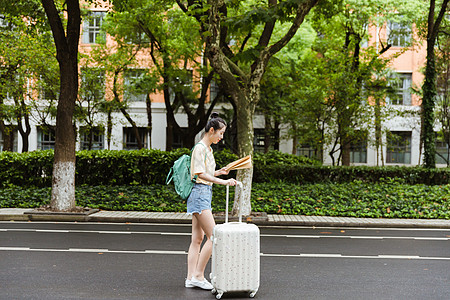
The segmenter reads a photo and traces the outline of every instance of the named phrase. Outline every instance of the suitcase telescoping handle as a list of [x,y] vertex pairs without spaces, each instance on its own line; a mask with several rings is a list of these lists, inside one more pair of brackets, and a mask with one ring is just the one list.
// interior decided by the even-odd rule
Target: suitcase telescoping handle
[[[226,185],[226,204],[225,219],[225,223],[228,223],[228,215],[229,197],[229,185]],[[239,203],[239,210],[238,214],[239,218],[239,222],[242,222],[241,209],[241,203]],[[238,181],[237,180],[236,190],[238,186],[242,191],[242,182]],[[238,201],[240,201],[240,197],[239,197]]]

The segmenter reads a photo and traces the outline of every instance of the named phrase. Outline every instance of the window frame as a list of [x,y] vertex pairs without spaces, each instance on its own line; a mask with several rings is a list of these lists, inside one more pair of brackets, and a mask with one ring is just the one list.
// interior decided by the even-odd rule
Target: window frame
[[[254,128],[254,138],[253,147],[255,152],[257,152],[264,153],[265,145],[265,133],[266,129],[264,128]],[[279,131],[278,129],[274,131],[273,131],[271,135],[271,140],[273,141],[269,147],[269,151],[274,150],[278,150],[276,145],[278,140],[279,135]]]
[[[55,149],[55,147],[56,127],[52,126],[45,128],[45,130],[43,126],[38,126],[37,143],[37,149],[42,150],[50,150]],[[45,140],[43,138],[46,136],[49,138]],[[48,130],[50,132],[45,132]]]
[[435,156],[436,164],[442,164],[449,165],[450,161],[450,153],[449,146],[442,136],[443,135],[438,132],[436,132],[436,141],[435,139],[436,147],[436,154]]
[[393,87],[391,83],[391,85],[395,90],[396,96],[392,97],[386,96],[386,103],[390,105],[403,106],[412,106],[412,95],[411,91],[412,83],[412,73],[408,72],[399,72],[395,75],[400,82],[395,82]]
[[317,159],[318,157],[317,149],[308,144],[302,144],[297,147],[296,155],[299,156],[301,156],[312,159]]
[[85,17],[83,23],[83,29],[82,40],[84,44],[98,44],[97,39],[99,37],[105,37],[105,33],[101,29],[106,12],[104,11],[90,11]]
[[393,21],[388,21],[387,24],[387,31],[388,43],[390,43],[392,47],[397,47],[401,48],[408,47],[411,45],[412,35],[412,25],[410,24],[408,25]]
[[367,164],[368,142],[367,135],[363,136],[361,136],[350,143],[350,162],[352,163],[356,163]]
[[[103,128],[99,127],[94,127],[91,132],[93,136],[92,146],[90,150],[103,150],[105,145],[105,136]],[[81,126],[79,131],[80,133],[80,150],[89,150],[89,142],[88,137],[89,139],[88,131],[86,127],[87,126]]]
[[[412,131],[391,131],[387,133],[386,154],[386,163],[403,164],[411,164],[411,151]],[[397,140],[395,141],[392,136],[397,136]]]
[[[146,102],[147,98],[147,93],[142,93],[138,94],[137,92],[133,92],[131,87],[134,87],[136,81],[143,78],[147,70],[143,69],[138,69],[130,68],[125,70],[123,80],[124,88],[124,92],[123,97],[124,95],[124,100],[134,102]],[[135,73],[135,75],[131,76],[128,75],[132,73]]]
[[[139,150],[136,137],[134,136],[133,127],[123,127],[123,150]],[[144,149],[148,149],[148,137],[149,133],[147,128],[145,127],[138,127],[138,131],[141,137]]]

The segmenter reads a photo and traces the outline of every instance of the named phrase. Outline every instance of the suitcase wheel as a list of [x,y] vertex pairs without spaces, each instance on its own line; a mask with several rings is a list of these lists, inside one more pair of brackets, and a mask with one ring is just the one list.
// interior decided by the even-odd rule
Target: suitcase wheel
[[254,291],[250,293],[249,296],[250,298],[254,298],[256,294],[256,291]]
[[216,299],[221,299],[222,298],[223,292],[218,292],[217,296],[216,294]]
[[215,294],[216,293],[216,289],[214,287],[211,291],[212,294]]

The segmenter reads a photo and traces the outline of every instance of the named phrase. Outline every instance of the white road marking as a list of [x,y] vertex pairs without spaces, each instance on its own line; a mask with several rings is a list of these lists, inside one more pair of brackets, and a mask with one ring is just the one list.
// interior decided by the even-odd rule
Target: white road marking
[[[374,256],[366,255],[352,255],[332,254],[311,253],[289,254],[265,253],[260,253],[261,257],[278,257],[285,258],[283,257],[300,258],[328,258],[351,259],[390,259],[397,260],[401,259],[416,260],[437,260],[450,261],[450,257],[427,257],[411,255],[372,255]],[[17,251],[40,252],[60,252],[83,253],[99,253],[106,254],[104,253],[123,254],[149,254],[172,255],[187,255],[187,251],[161,250],[119,250],[97,249],[72,248],[66,249],[44,249],[24,247],[0,247],[0,251]]]
[[[450,237],[430,237],[396,236],[365,236],[343,235],[293,235],[261,234],[261,237],[290,238],[313,239],[325,238],[344,239],[370,239],[374,240],[391,239],[414,240],[441,241],[450,241]],[[104,230],[100,231],[92,230],[61,230],[57,229],[53,230],[35,229],[0,229],[1,232],[26,232],[49,233],[82,233],[105,234],[125,234],[127,235],[132,234],[155,235],[180,236],[191,236],[191,233],[185,232],[163,232],[141,231],[110,231]]]
[[397,255],[352,255],[330,254],[304,254],[306,253],[298,254],[275,254],[261,253],[261,257],[277,257],[312,258],[331,258],[354,259],[397,259],[420,260],[441,260],[450,261],[450,257],[425,257],[419,256]]

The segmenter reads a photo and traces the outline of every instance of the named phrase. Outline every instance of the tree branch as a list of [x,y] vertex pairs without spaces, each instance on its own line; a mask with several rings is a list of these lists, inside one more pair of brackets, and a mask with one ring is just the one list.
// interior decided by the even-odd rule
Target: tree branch
[[269,49],[269,55],[272,56],[281,50],[292,38],[295,34],[302,23],[305,17],[313,7],[317,4],[319,0],[307,0],[298,5],[296,15],[291,26],[288,31],[279,41],[272,45]]
[[[52,35],[53,33],[56,48],[58,53],[63,52],[68,52],[69,50],[67,42],[64,28],[58,12],[56,8],[55,4],[53,0],[41,0],[42,4],[47,15],[50,26],[52,30]],[[71,1],[77,1],[73,0]],[[72,0],[67,0],[70,1]]]
[[[262,33],[258,42],[258,46],[261,48],[265,48],[268,44],[273,33],[274,28],[275,26],[275,22],[276,20],[272,18],[272,19],[265,24],[264,29]],[[277,0],[268,0],[268,5],[269,9],[277,5]]]
[[[444,0],[441,6],[439,14],[433,26],[433,30],[430,37],[431,39],[431,41],[435,41],[439,30],[438,31],[439,28],[444,15],[447,9],[447,6],[449,2],[449,0]],[[431,0],[431,2],[430,7],[432,3],[433,5],[433,21],[434,19],[434,0]],[[430,31],[429,30],[428,35],[430,35]],[[430,14],[431,12],[431,6],[430,8]],[[428,20],[429,22],[431,21],[429,20]],[[430,30],[430,28],[427,29]]]

